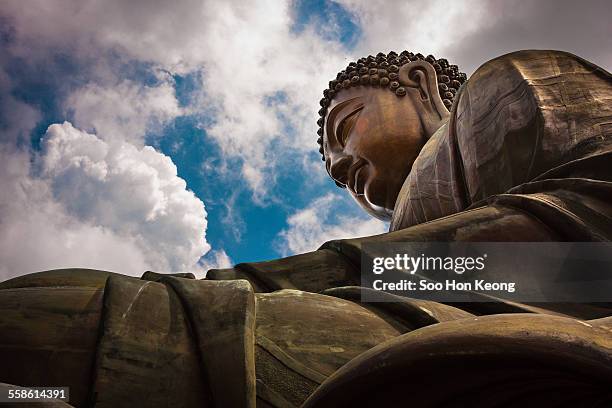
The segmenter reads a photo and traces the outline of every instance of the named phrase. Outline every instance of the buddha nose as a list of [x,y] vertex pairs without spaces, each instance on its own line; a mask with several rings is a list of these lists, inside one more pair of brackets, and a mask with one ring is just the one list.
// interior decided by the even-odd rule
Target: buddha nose
[[346,186],[348,177],[348,170],[353,162],[352,156],[343,155],[339,157],[336,156],[332,158],[329,169],[329,174],[335,181],[343,186]]

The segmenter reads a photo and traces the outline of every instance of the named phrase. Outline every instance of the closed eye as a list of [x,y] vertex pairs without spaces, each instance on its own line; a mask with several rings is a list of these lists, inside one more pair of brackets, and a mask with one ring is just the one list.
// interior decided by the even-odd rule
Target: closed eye
[[345,117],[339,124],[336,131],[336,137],[341,146],[344,147],[351,132],[364,106],[360,106]]

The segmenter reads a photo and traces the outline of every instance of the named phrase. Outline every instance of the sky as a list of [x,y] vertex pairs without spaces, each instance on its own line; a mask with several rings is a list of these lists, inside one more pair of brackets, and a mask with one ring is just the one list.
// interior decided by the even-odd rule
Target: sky
[[610,70],[612,64],[610,8],[606,1],[526,0],[389,1],[357,0],[322,1],[159,0],[4,0],[0,9],[0,280],[42,270],[70,267],[95,268],[139,276],[146,270],[165,272],[192,272],[201,278],[209,268],[282,257],[314,250],[327,240],[384,233],[389,226],[364,214],[343,189],[339,190],[327,176],[318,152],[316,129],[318,102],[328,81],[350,61],[375,53],[406,50],[446,58],[469,75],[490,58],[521,49],[557,49],[572,52]]

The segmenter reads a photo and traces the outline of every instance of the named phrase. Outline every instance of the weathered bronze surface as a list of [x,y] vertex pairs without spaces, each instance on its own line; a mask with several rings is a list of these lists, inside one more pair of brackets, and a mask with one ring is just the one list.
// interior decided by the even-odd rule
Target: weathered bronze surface
[[553,51],[519,51],[485,63],[456,93],[450,112],[439,93],[436,69],[421,59],[401,65],[397,73],[403,96],[372,85],[339,87],[326,108],[322,145],[328,171],[371,215],[391,219],[391,232],[377,236],[327,242],[317,251],[272,261],[240,264],[232,268],[210,271],[206,280],[197,280],[187,274],[169,275],[147,272],[140,280],[107,272],[78,269],[50,271],[18,277],[0,284],[0,382],[26,386],[70,386],[72,406],[294,407],[411,406],[612,406],[612,307],[608,304],[520,304],[507,301],[451,305],[389,296],[398,302],[360,303],[359,280],[361,248],[365,242],[440,241],[607,241],[612,237],[612,78],[608,72],[574,55]]

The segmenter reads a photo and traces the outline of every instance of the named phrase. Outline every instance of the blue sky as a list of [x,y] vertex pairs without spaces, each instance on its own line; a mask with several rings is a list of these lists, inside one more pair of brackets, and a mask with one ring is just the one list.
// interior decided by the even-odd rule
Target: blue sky
[[[352,59],[382,51],[407,49],[449,59],[469,74],[489,58],[522,48],[551,48],[572,51],[609,69],[612,59],[607,41],[612,34],[606,18],[607,2],[594,0],[580,8],[569,1],[392,1],[379,4],[366,0],[260,1],[255,2],[183,0],[175,3],[117,0],[55,3],[51,0],[33,0],[26,6],[18,0],[9,0],[0,11],[0,210],[0,278],[57,267],[83,266],[140,275],[145,268],[165,271],[192,270],[202,275],[207,268],[269,259],[315,249],[326,240],[381,233],[387,226],[366,216],[326,175],[316,146],[316,112],[324,85]],[[552,10],[564,25],[545,25]],[[563,27],[574,24],[584,27],[579,34]]]
[[[288,215],[306,206],[314,196],[335,193],[337,189],[333,183],[326,182],[309,185],[307,174],[288,164],[278,174],[275,189],[268,193],[276,198],[263,204],[253,201],[247,185],[238,178],[229,178],[232,185],[228,187],[222,175],[215,174],[214,167],[206,171],[201,170],[203,157],[215,164],[223,159],[215,142],[207,137],[206,131],[198,126],[198,119],[188,116],[178,118],[163,130],[163,135],[150,135],[146,141],[155,146],[171,158],[178,168],[178,175],[186,180],[189,188],[204,201],[208,215],[207,239],[213,248],[222,248],[235,263],[273,259],[283,255],[282,244],[278,237],[279,232],[287,228]],[[331,20],[337,25],[337,31],[324,34],[324,38],[340,43],[348,49],[353,46],[360,34],[359,27],[348,12],[340,5],[325,1],[299,1],[292,5],[292,31],[298,34],[309,26],[322,24]],[[198,85],[193,77],[176,75],[177,99],[187,106],[190,92]],[[311,157],[315,161],[319,156],[314,133]],[[229,167],[240,167],[236,160],[230,160]],[[285,130],[288,134],[296,131],[288,125]],[[182,144],[180,149],[173,149],[173,145],[178,142]],[[282,95],[272,97],[282,104]],[[233,206],[230,213],[227,208],[228,201]],[[238,235],[232,227],[240,230]]]

